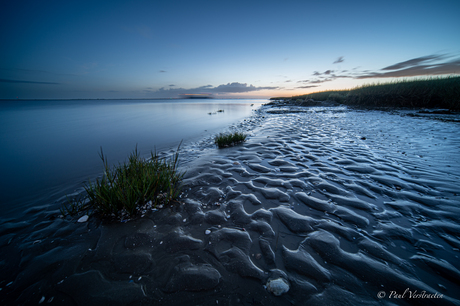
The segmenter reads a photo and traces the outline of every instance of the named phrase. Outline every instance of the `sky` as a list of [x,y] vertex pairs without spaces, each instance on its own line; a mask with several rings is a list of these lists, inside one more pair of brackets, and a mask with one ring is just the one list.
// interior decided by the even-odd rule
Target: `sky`
[[350,89],[360,85],[406,79],[460,74],[460,0],[427,1],[423,0],[373,1],[286,0],[280,1],[224,0],[202,1],[129,1],[17,0],[2,2],[0,12],[0,99],[176,98],[194,94],[209,95],[216,98],[267,98],[277,96],[291,96],[326,90]]

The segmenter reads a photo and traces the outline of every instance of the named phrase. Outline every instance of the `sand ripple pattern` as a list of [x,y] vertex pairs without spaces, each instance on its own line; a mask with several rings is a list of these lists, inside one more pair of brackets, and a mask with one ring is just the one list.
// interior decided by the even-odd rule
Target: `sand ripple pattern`
[[[445,132],[454,144],[445,146],[445,154],[458,157],[458,135],[451,134],[452,127],[440,127],[429,121],[425,123],[416,118],[384,113],[350,111],[343,108],[291,112],[284,109],[258,114],[248,122],[235,127],[251,127],[251,138],[243,145],[221,150],[214,150],[188,165],[182,204],[121,225],[99,225],[94,221],[84,225],[69,224],[63,219],[36,226],[36,233],[25,238],[28,244],[22,247],[24,252],[43,255],[21,258],[21,266],[27,267],[14,280],[14,286],[29,293],[18,298],[19,302],[38,301],[41,296],[63,303],[87,304],[110,303],[114,305],[147,302],[163,305],[193,304],[214,305],[460,305],[460,262],[458,258],[460,246],[460,215],[458,159],[444,160],[436,146],[427,147]],[[289,291],[278,297],[266,290],[267,281],[281,278],[289,284]],[[422,141],[421,132],[413,127],[419,124],[439,129],[427,143]],[[410,296],[419,293],[438,294],[438,298]],[[33,243],[37,240],[47,240],[49,244]],[[458,129],[458,123],[437,123],[451,125]],[[39,272],[48,279],[38,278]],[[412,121],[410,128],[403,128]],[[405,295],[398,299],[395,294]]]

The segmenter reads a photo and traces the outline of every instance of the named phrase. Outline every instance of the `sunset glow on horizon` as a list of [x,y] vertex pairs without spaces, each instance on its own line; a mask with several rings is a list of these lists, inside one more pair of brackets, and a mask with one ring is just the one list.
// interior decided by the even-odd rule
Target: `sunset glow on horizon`
[[0,13],[1,32],[0,99],[135,98],[178,98],[182,95],[208,94],[215,98],[263,98],[299,95],[318,91],[348,89],[365,84],[393,81],[401,78],[460,75],[460,42],[458,38],[460,2],[448,1],[388,1],[384,3],[325,1],[319,3],[307,1],[278,2],[238,1],[227,3],[208,1],[138,1],[127,3],[120,1],[68,1],[23,1],[4,4]]

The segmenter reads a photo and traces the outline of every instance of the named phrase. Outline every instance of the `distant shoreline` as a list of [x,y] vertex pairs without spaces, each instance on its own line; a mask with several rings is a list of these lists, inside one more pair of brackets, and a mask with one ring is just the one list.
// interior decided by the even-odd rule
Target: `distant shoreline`
[[379,84],[372,84],[348,90],[324,91],[299,96],[285,97],[274,97],[269,100],[282,101],[285,103],[300,104],[309,104],[307,106],[311,106],[319,101],[326,101],[350,106],[365,107],[398,107],[421,108],[440,108],[452,110],[460,110],[460,76],[453,76],[445,78],[439,78],[425,79],[409,81],[405,80],[398,82]]
[[199,99],[208,100],[269,100],[269,98],[76,98],[72,99],[62,98],[64,99],[56,98],[51,98],[49,99],[45,98],[35,99],[37,98],[25,99],[0,99],[0,102],[7,101],[93,101],[116,100],[147,100],[145,101],[152,100],[195,100]]

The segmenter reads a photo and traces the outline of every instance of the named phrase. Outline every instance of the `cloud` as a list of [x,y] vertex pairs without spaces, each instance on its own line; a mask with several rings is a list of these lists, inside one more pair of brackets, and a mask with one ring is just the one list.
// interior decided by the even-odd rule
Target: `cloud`
[[402,62],[380,69],[383,70],[396,70],[412,66],[414,66],[418,65],[422,63],[440,59],[445,58],[445,55],[429,55],[422,57],[416,58]]
[[425,76],[434,75],[460,74],[460,59],[455,59],[450,61],[438,63],[432,63],[433,60],[442,58],[439,56],[427,56],[425,57],[417,58],[396,64],[380,69],[380,71],[366,73],[356,76],[357,79],[376,78],[403,77]]
[[252,85],[248,85],[245,83],[241,83],[235,82],[233,83],[229,83],[224,85],[220,85],[214,88],[209,88],[213,91],[211,92],[220,93],[239,93],[256,91],[263,90],[277,89],[279,87],[256,87]]
[[312,88],[320,86],[318,85],[307,85],[305,86],[301,86],[295,88],[301,89]]
[[299,81],[296,83],[305,83],[314,84],[318,84],[331,81],[335,79],[335,77],[333,74],[332,78],[327,78],[320,80],[319,79],[315,80],[307,80]]
[[335,64],[340,63],[344,61],[344,56],[340,56],[337,60],[332,63]]
[[0,79],[0,83],[14,83],[31,84],[49,85],[60,85],[60,83],[52,82],[42,82],[36,81],[18,80],[4,79]]
[[269,86],[263,87],[258,87],[244,83],[235,82],[231,83],[223,84],[215,87],[211,85],[206,85],[194,88],[184,89],[186,88],[167,88],[167,89],[163,87],[155,91],[152,91],[152,95],[155,97],[162,98],[179,97],[180,96],[197,94],[216,95],[221,95],[239,93],[245,93],[263,90],[270,90],[279,89],[279,87],[273,87]]
[[[298,81],[297,83],[312,84],[319,84],[332,81],[343,78],[361,79],[378,78],[388,78],[409,77],[443,75],[455,74],[460,76],[460,59],[459,54],[455,55],[438,54],[432,54],[403,61],[374,71],[368,70],[358,70],[359,67],[354,68],[350,71],[346,70],[339,71],[335,70],[327,70],[321,73],[317,71],[313,72],[314,79],[310,79]],[[340,57],[336,62],[341,59],[344,57]]]

